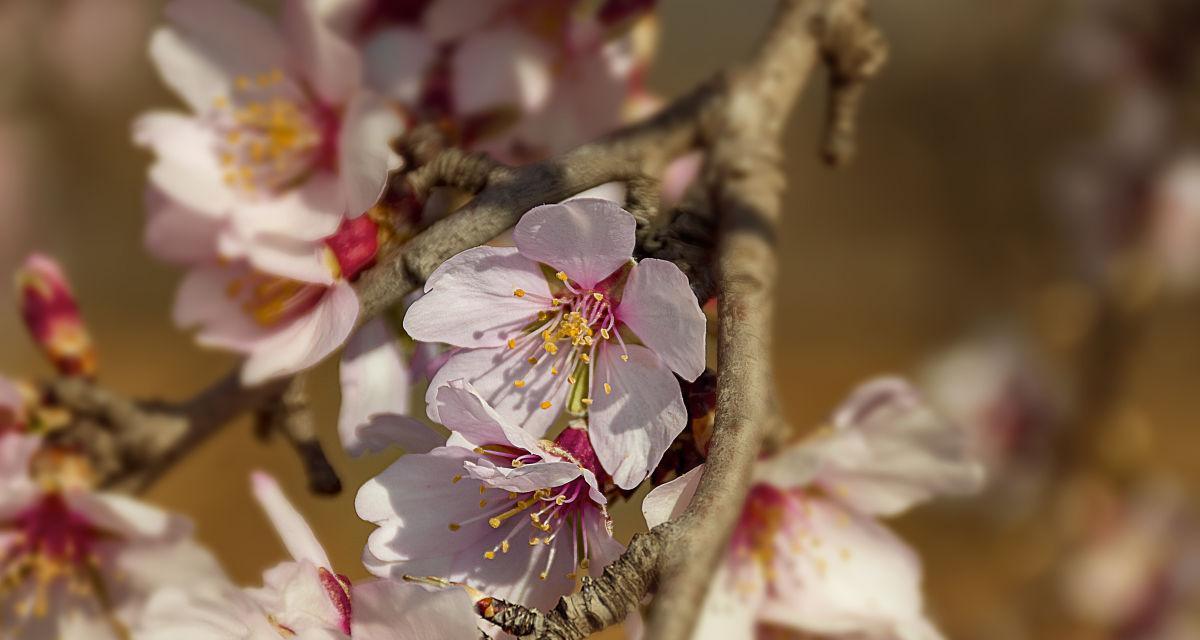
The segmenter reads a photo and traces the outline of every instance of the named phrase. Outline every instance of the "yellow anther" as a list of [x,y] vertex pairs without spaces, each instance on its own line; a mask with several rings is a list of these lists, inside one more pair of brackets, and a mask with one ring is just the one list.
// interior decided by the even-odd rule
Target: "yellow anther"
[[537,359],[538,358],[530,356],[532,357],[527,358],[527,362],[532,365],[537,364]]
[[506,343],[509,349],[515,349],[516,345],[515,339],[511,338],[509,339],[508,339]]
[[454,475],[451,480],[452,484],[456,484],[457,483],[463,479],[463,475]]
[[593,292],[593,296],[596,301],[603,301],[604,297],[601,293],[597,292]]
[[535,536],[530,538],[529,542],[529,546],[536,546],[540,543],[540,539]]
[[551,408],[552,404],[550,401],[543,401],[540,405],[541,409],[545,410]]
[[544,571],[539,574],[539,579],[543,581],[545,581],[546,580],[548,576],[547,572]]
[[611,336],[607,328],[601,328],[600,333],[603,339],[610,339]]
[[516,288],[513,292],[513,296],[520,298],[525,296],[526,295],[526,291],[525,290],[520,288]]
[[482,483],[479,487],[479,493],[480,495],[484,495],[486,491],[486,488]]
[[625,362],[629,362],[629,355],[627,354],[621,354],[620,359]]
[[565,504],[566,501],[565,496],[561,495],[557,495],[555,499],[555,503],[560,506],[564,504]]
[[519,468],[523,467],[525,463],[519,460],[513,460],[510,465],[514,468]]
[[593,402],[594,401],[590,398],[583,398],[582,397],[581,402],[584,406],[590,406]]
[[520,388],[524,387],[526,383],[525,380],[516,380],[513,384],[515,388]]
[[559,374],[559,370],[555,367],[552,367],[551,370],[551,375],[557,375]]
[[453,532],[457,531],[461,528],[461,524],[451,522],[448,526],[449,530]]
[[544,343],[544,350],[552,355],[556,354],[558,350],[557,346],[553,343]]
[[484,557],[489,560],[493,560],[495,558],[495,554],[494,551],[489,550],[484,553]]
[[568,375],[567,379],[568,383],[572,385],[576,383],[576,378],[572,375]]
[[505,540],[501,542],[501,551],[502,553],[506,553],[510,550],[510,545],[508,541],[506,540]]
[[606,382],[603,386],[606,394],[611,394],[612,388],[610,384]]
[[568,276],[565,272],[561,271],[560,271],[555,274],[557,279],[561,281],[565,282],[568,280]]
[[537,317],[538,321],[545,321],[549,316],[548,312],[543,311],[539,311]]
[[562,300],[556,298],[551,300],[552,307],[556,307],[561,305],[562,304]]
[[481,499],[479,502],[479,507],[482,508],[486,507],[487,503],[487,499]]
[[579,355],[582,362],[586,363],[590,363],[591,358],[590,358],[589,354],[584,353],[584,354]]

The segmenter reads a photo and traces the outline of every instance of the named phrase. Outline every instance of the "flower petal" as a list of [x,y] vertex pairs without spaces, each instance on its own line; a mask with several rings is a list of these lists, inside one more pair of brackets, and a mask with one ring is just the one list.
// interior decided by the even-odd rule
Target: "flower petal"
[[338,153],[339,171],[346,199],[345,212],[350,217],[356,217],[364,213],[374,205],[384,191],[390,168],[399,163],[399,158],[391,149],[390,142],[404,130],[403,121],[393,107],[380,97],[360,92],[348,105],[344,114]]
[[397,420],[409,411],[410,379],[409,370],[395,338],[384,319],[377,318],[362,326],[346,343],[340,367],[340,378],[342,394],[338,428],[344,448],[353,456],[374,452],[397,443],[410,453],[413,449],[402,441],[408,441],[410,432],[417,449],[425,442],[432,443],[424,451],[440,445],[445,440],[423,424]]
[[200,327],[202,331],[198,339],[204,345],[243,351],[248,350],[266,335],[266,330],[251,320],[243,311],[236,300],[228,294],[229,286],[236,272],[229,268],[217,266],[205,266],[189,270],[177,291],[173,312],[173,320],[178,327],[184,329]]
[[[549,307],[550,288],[537,263],[522,256],[514,248],[478,247],[457,254],[438,267],[427,281],[424,295],[409,306],[404,319],[404,330],[415,339],[426,342],[442,342],[461,347],[487,347],[500,346],[537,318],[538,311]],[[514,295],[518,290],[526,292],[522,296]]]
[[256,344],[254,349],[243,365],[242,380],[244,384],[252,385],[272,378],[297,372],[315,365],[339,347],[349,336],[353,329],[359,310],[358,299],[352,287],[344,281],[339,281],[330,287],[313,309],[290,323],[266,336]]
[[475,114],[494,109],[516,109],[522,111],[534,111],[543,106],[549,97],[553,82],[552,71],[553,54],[541,41],[526,30],[514,25],[488,29],[463,41],[456,49],[451,60],[452,93],[456,112],[461,115]]
[[269,198],[237,204],[232,219],[235,228],[242,237],[253,239],[261,235],[278,236],[296,241],[318,241],[336,233],[345,213],[345,196],[342,185],[338,177],[328,172],[319,171],[312,174],[300,185]]
[[[809,543],[802,553],[780,553],[776,565],[777,581],[786,584],[770,591],[760,611],[760,618],[775,624],[795,628],[816,635],[859,634],[870,637],[900,637],[913,640],[933,640],[941,637],[922,617],[921,570],[917,556],[894,534],[873,520],[830,500],[814,498],[797,498],[806,501],[803,509],[788,510],[804,514]],[[911,633],[921,630],[929,632],[924,634]]]
[[354,583],[351,594],[353,612],[351,636],[356,640],[413,640],[421,638],[435,638],[447,640],[476,640],[479,636],[473,605],[465,590],[455,589],[431,592],[417,585],[384,579]]
[[677,517],[683,513],[693,498],[704,470],[704,465],[702,464],[678,477],[651,490],[644,499],[642,507],[642,512],[648,528],[652,528]]
[[323,21],[310,0],[284,0],[282,22],[288,43],[292,49],[292,59],[322,102],[328,105],[344,105],[361,85],[362,77],[362,60],[355,48],[335,32]]
[[151,56],[162,78],[194,111],[201,113],[211,108],[215,98],[228,93],[234,77],[286,68],[287,54],[283,41],[274,25],[263,15],[234,0],[173,0],[164,11],[173,28],[157,30],[151,40]]
[[[426,395],[428,415],[431,420],[445,424],[436,401],[437,388],[450,381],[460,379],[470,383],[483,400],[506,422],[535,437],[541,437],[561,413],[565,400],[567,385],[566,374],[551,375],[544,365],[530,365],[527,359],[539,355],[541,341],[527,341],[514,349],[503,347],[456,351],[441,367],[430,382],[430,390]],[[526,381],[519,387],[515,384],[520,380]],[[540,408],[548,402],[547,409]]]
[[852,393],[834,416],[834,433],[812,445],[818,448],[821,462],[816,480],[845,502],[866,513],[894,515],[939,494],[962,494],[977,491],[982,485],[983,469],[967,452],[966,434],[956,426],[935,413],[909,384],[900,378],[881,378],[865,383]]
[[525,258],[546,264],[568,276],[585,288],[590,288],[629,262],[634,248],[636,223],[632,215],[611,201],[598,199],[578,199],[556,204],[539,206],[526,213],[514,228],[513,236],[516,246]]
[[195,118],[173,112],[151,112],[139,116],[133,126],[133,139],[135,144],[151,149],[158,157],[149,172],[150,182],[165,194],[191,210],[217,218],[225,217],[236,200],[236,195],[226,186],[216,150],[215,134]]
[[97,527],[113,534],[142,541],[166,539],[169,534],[190,528],[185,520],[172,515],[158,508],[124,495],[86,491],[63,494],[72,509],[82,514]]
[[275,236],[246,239],[235,233],[222,233],[218,241],[220,256],[226,259],[244,259],[260,272],[309,283],[328,285],[333,284],[336,278],[331,267],[331,260],[324,243]]
[[254,496],[268,516],[292,558],[298,562],[307,561],[319,567],[332,568],[327,554],[310,527],[303,517],[288,500],[276,480],[269,475],[257,470],[251,474],[251,483]]
[[540,489],[558,487],[579,477],[582,473],[580,467],[573,462],[561,461],[552,461],[527,464],[519,468],[507,468],[498,466],[481,457],[479,461],[467,461],[463,467],[471,477],[493,488],[520,493],[531,493]]
[[367,83],[372,89],[407,105],[416,104],[425,83],[425,75],[435,56],[434,44],[425,33],[417,29],[402,27],[391,27],[378,30],[365,45],[366,73]]
[[509,445],[539,455],[542,449],[535,435],[526,430],[514,426],[494,409],[473,386],[459,378],[438,387],[433,387],[437,413],[443,424],[476,445],[496,444]]
[[[602,464],[620,488],[629,489],[635,487],[655,468],[666,450],[687,424],[687,415],[679,385],[673,374],[653,352],[639,345],[628,345],[629,361],[622,361],[611,345],[606,343],[597,352],[596,377],[591,383],[593,403],[589,411],[589,432],[597,454]],[[601,386],[606,382],[612,385],[612,393],[606,393]]]
[[[732,638],[756,638],[758,608],[763,596],[763,578],[756,568],[745,569],[740,567],[736,578],[730,566],[730,561],[727,557],[714,576],[699,612],[693,640],[726,640]],[[745,575],[747,571],[753,572],[749,577]]]
[[188,265],[217,260],[218,238],[222,230],[222,221],[187,207],[168,197],[152,186],[146,190],[145,203],[147,219],[143,240],[146,250],[157,259],[173,264]]
[[686,380],[694,381],[705,370],[705,355],[706,319],[688,282],[687,278],[674,263],[658,259],[644,259],[631,269],[617,312],[618,319],[627,326],[673,370]]

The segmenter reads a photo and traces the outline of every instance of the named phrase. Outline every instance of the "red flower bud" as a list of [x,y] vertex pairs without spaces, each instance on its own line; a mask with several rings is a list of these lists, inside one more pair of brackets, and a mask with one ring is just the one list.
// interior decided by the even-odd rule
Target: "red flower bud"
[[92,341],[81,316],[72,291],[60,267],[54,260],[39,254],[30,256],[16,274],[16,282],[21,314],[34,340],[62,375],[91,377],[95,373],[97,361]]

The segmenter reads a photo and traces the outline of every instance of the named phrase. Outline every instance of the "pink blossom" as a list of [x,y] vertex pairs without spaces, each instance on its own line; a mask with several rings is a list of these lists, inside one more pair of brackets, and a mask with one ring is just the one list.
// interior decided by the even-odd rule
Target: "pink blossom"
[[[633,488],[646,477],[687,422],[686,409],[674,374],[693,381],[705,368],[705,319],[684,275],[674,264],[658,259],[632,260],[635,224],[633,216],[609,200],[574,199],[560,204],[539,206],[526,214],[514,229],[515,248],[480,247],[460,253],[441,265],[426,282],[425,295],[411,305],[404,319],[404,329],[416,340],[447,343],[460,348],[434,376],[427,399],[430,419],[441,422],[434,399],[440,384],[457,378],[467,379],[500,414],[537,436],[543,434],[563,411],[588,417],[591,440],[604,468],[621,488]],[[544,268],[557,275],[547,279]]]
[[95,374],[97,361],[94,347],[70,286],[60,266],[52,259],[39,253],[28,257],[16,274],[16,280],[21,314],[34,341],[62,375],[91,376]]
[[191,541],[189,525],[184,520],[124,496],[93,491],[86,462],[75,454],[41,448],[41,438],[14,433],[0,435],[0,573],[8,577],[0,590],[0,635],[7,637],[45,637],[87,639],[123,639],[152,592],[167,586],[218,583],[225,579],[212,557]]
[[[776,626],[822,636],[914,640],[930,640],[942,637],[922,613],[919,561],[913,551],[872,517],[895,515],[937,494],[976,491],[981,481],[981,468],[966,457],[958,429],[934,415],[907,384],[897,379],[877,379],[858,388],[835,415],[831,429],[759,463],[740,518],[701,612],[697,638],[752,638],[759,626]],[[704,466],[652,490],[642,508],[650,527],[679,515],[694,497]]]
[[170,25],[156,31],[149,51],[163,78],[191,109],[191,114],[156,112],[143,115],[134,126],[134,140],[153,150],[158,158],[150,171],[150,183],[176,205],[205,218],[229,222],[221,233],[239,244],[252,245],[266,238],[313,242],[335,234],[344,217],[358,217],[375,203],[384,188],[392,157],[387,142],[401,129],[401,120],[384,101],[362,89],[361,56],[318,18],[310,0],[287,0],[283,5],[282,31],[267,18],[232,0],[174,0],[165,8]]
[[468,384],[454,380],[437,391],[436,400],[441,417],[452,432],[448,441],[426,453],[405,455],[360,489],[355,501],[358,515],[380,527],[371,534],[364,555],[368,569],[377,576],[432,575],[469,585],[485,593],[535,607],[548,608],[561,596],[572,591],[577,577],[587,574],[595,576],[624,548],[612,536],[604,495],[599,491],[595,461],[587,437],[570,427],[553,444],[508,423]]
[[226,584],[197,589],[165,589],[156,594],[149,604],[134,637],[140,640],[165,640],[221,638],[243,638],[249,640],[276,640],[281,637],[383,640],[422,640],[430,637],[471,640],[479,636],[470,600],[465,593],[456,591],[430,592],[416,585],[386,580],[374,580],[354,584],[345,576],[334,572],[324,549],[272,477],[257,472],[252,479],[254,494],[273,523],[293,560],[266,570],[262,588],[239,589]]

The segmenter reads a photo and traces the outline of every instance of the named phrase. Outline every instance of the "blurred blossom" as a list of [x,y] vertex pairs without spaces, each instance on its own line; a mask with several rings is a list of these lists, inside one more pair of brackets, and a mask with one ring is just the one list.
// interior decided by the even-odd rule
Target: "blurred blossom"
[[61,375],[91,377],[96,373],[97,359],[92,341],[66,277],[58,263],[43,254],[32,254],[16,273],[16,282],[21,314],[34,341],[46,355]]
[[1188,154],[1175,159],[1159,177],[1154,187],[1151,207],[1153,222],[1148,239],[1150,255],[1159,265],[1167,284],[1178,290],[1194,290],[1200,283],[1200,155]]
[[[860,386],[834,415],[831,427],[760,462],[724,560],[699,611],[697,638],[713,639],[767,637],[770,628],[782,628],[825,637],[931,640],[943,637],[923,614],[920,560],[901,540],[875,520],[875,516],[894,516],[937,495],[970,493],[982,484],[982,469],[966,453],[961,431],[932,412],[905,381],[893,378],[880,378]],[[642,506],[649,527],[680,515],[693,497],[703,472],[703,466],[651,491]]]
[[0,436],[0,571],[6,578],[0,589],[0,634],[4,637],[53,638],[95,640],[128,638],[128,631],[152,592],[162,587],[223,582],[224,577],[212,557],[192,541],[187,521],[125,496],[95,491],[88,464],[79,454],[42,447],[41,437],[9,433]]
[[515,248],[480,247],[460,253],[443,264],[426,282],[426,294],[410,306],[404,320],[405,331],[416,340],[447,343],[459,348],[434,376],[427,399],[430,419],[441,422],[433,396],[442,383],[459,378],[469,381],[502,415],[536,435],[542,435],[563,412],[588,417],[590,437],[602,464],[620,488],[634,488],[651,472],[688,420],[676,375],[693,381],[705,368],[705,320],[684,274],[671,262],[655,259],[633,260],[635,218],[610,200],[583,198],[535,208],[524,215],[514,229]]
[[[452,431],[449,440],[433,441],[422,452],[406,454],[359,490],[354,504],[360,517],[379,526],[370,536],[363,558],[369,570],[379,576],[431,575],[468,585],[487,594],[547,611],[561,597],[570,593],[581,575],[598,576],[624,549],[613,537],[606,499],[599,487],[604,475],[585,431],[579,423],[564,430],[554,442],[542,440],[499,415],[468,383],[453,381],[439,388],[435,398],[442,421]],[[431,435],[430,429],[412,419],[409,429]]]
[[1088,510],[1082,547],[1069,559],[1062,584],[1069,605],[1077,615],[1120,638],[1179,640],[1196,637],[1200,630],[1200,526],[1194,505],[1181,486],[1160,480],[1144,484],[1124,497],[1105,495],[1091,497],[1097,503]]
[[932,404],[964,432],[971,453],[988,468],[993,479],[1006,485],[1026,479],[1020,474],[1034,471],[1047,454],[1061,407],[1049,376],[1033,359],[1031,347],[1013,335],[1005,333],[986,333],[966,340],[933,357],[925,366],[921,374],[921,386]]
[[161,589],[150,601],[133,636],[136,640],[164,640],[222,638],[269,640],[291,637],[331,640],[350,638],[370,640],[423,640],[427,638],[473,640],[479,636],[470,599],[461,591],[428,592],[416,585],[382,579],[353,583],[345,576],[335,573],[325,551],[302,516],[295,510],[272,477],[257,472],[252,479],[254,494],[264,508],[293,559],[270,568],[263,574],[264,587],[242,590],[227,584]]

